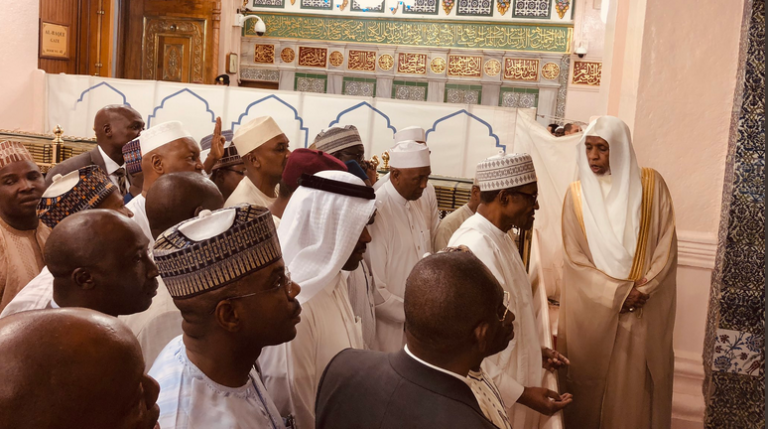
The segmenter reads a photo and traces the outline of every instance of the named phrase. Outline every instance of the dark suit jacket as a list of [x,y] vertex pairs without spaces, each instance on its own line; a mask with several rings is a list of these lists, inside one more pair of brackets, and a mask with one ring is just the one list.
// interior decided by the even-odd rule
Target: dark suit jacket
[[347,349],[336,355],[326,368],[319,385],[316,403],[316,429],[432,429],[446,429],[497,428],[483,414],[469,386],[460,380],[430,368],[414,360],[403,350],[392,354],[370,351]]
[[[106,174],[107,172],[104,160],[99,150],[98,146],[95,146],[92,150],[68,159],[58,164],[47,172],[45,179],[47,187],[51,184],[53,177],[57,174],[65,175],[71,172],[90,165],[98,165]],[[127,184],[130,184],[130,175],[126,175]]]

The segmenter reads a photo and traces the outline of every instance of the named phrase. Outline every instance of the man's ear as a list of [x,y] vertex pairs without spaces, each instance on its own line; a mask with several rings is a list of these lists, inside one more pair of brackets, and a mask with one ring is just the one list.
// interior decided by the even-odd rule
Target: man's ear
[[219,301],[214,312],[214,316],[218,325],[229,332],[236,332],[240,330],[242,326],[237,310],[231,301],[227,300]]
[[256,155],[254,150],[254,152],[247,153],[246,157],[248,161],[253,167],[258,168],[256,169],[261,168],[262,164],[261,162]]
[[488,338],[490,327],[488,322],[482,322],[477,325],[473,332],[478,349],[478,350],[484,354],[489,347],[489,342]]
[[162,156],[156,153],[151,155],[150,161],[151,169],[157,173],[157,175],[160,175],[164,174],[164,169],[163,160]]
[[196,218],[203,209],[204,211],[204,207],[201,205],[202,206],[197,206],[194,211],[192,218]]
[[108,137],[111,137],[112,135],[111,123],[108,122],[103,125],[103,130],[104,134]]
[[92,275],[88,269],[82,268],[77,268],[71,273],[71,278],[72,282],[80,288],[84,290],[89,290],[95,288],[95,283]]
[[511,195],[506,191],[508,190],[503,190],[501,191],[500,191],[497,197],[498,198],[501,205],[505,207],[508,205],[511,199]]

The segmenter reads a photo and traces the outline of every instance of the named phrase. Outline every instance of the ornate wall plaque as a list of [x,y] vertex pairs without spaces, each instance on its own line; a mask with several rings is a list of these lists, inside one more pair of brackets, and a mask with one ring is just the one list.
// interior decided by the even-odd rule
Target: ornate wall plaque
[[398,53],[398,60],[397,73],[406,74],[412,74],[425,75],[427,70],[427,54],[409,53]]
[[593,62],[575,61],[573,65],[573,71],[572,84],[595,86],[600,86],[602,62]]
[[294,61],[295,57],[295,51],[291,48],[286,48],[282,49],[280,56],[281,56],[281,60],[285,63],[290,63]]
[[376,51],[366,51],[350,50],[348,53],[348,68],[349,70],[374,72],[376,64]]
[[329,57],[329,61],[331,65],[337,67],[343,64],[344,58],[343,54],[339,51],[335,51],[331,53]]
[[[259,12],[267,27],[265,37],[339,42],[428,47],[482,49],[565,53],[569,52],[573,28],[565,26],[520,24],[504,22],[491,23],[483,22],[437,22],[430,20],[387,18],[311,16],[288,13]],[[244,29],[245,36],[257,37],[254,28],[255,22],[249,19]]]
[[455,0],[443,0],[442,2],[442,6],[447,16],[448,15],[449,15],[455,3]]
[[387,54],[382,54],[379,58],[378,62],[379,66],[382,70],[387,71],[392,69],[394,65],[394,59],[391,55]]
[[454,55],[448,55],[448,66],[447,68],[449,76],[462,77],[481,77],[482,60],[482,56]]
[[262,45],[258,44],[254,46],[254,63],[266,64],[270,64],[274,63],[275,55],[275,49],[274,45]]
[[299,47],[298,64],[299,66],[314,67],[320,67],[325,68],[327,59],[327,49],[325,48],[307,47],[301,46]]
[[570,0],[556,0],[556,4],[555,7],[557,12],[560,19],[563,19],[566,12],[569,9],[570,5]]
[[555,63],[550,62],[545,64],[542,68],[542,74],[546,79],[553,80],[558,78],[560,73],[560,67]]
[[445,71],[446,67],[446,63],[445,59],[441,57],[437,57],[432,60],[430,64],[430,68],[433,73],[437,74],[441,74]]
[[501,71],[501,64],[498,60],[492,59],[484,63],[484,70],[485,74],[492,77],[498,75]]
[[69,59],[69,26],[56,24],[45,22],[41,22],[40,45],[40,58],[63,59]]
[[527,81],[538,81],[539,63],[539,59],[520,59],[506,58],[505,61],[503,78],[506,80]]

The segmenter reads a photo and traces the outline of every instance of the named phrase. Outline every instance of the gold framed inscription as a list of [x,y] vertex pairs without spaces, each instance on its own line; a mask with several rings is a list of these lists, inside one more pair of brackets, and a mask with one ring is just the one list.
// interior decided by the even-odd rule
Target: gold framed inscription
[[69,26],[45,22],[41,21],[40,32],[40,58],[67,60],[70,58],[69,51]]

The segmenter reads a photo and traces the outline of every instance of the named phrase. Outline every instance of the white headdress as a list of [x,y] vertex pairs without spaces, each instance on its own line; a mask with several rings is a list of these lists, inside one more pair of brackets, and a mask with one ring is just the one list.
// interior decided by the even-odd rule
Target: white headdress
[[[621,119],[610,116],[602,116],[591,123],[586,130],[577,147],[578,172],[582,190],[582,210],[587,239],[594,263],[597,268],[612,277],[626,279],[629,275],[635,254],[639,230],[642,193],[641,171],[638,165],[633,148],[629,128]],[[597,176],[592,172],[586,154],[586,136],[599,136],[608,142],[610,150],[609,157],[611,188],[604,198]]]
[[141,133],[139,138],[141,154],[144,155],[158,148],[181,138],[189,138],[194,141],[191,135],[183,127],[181,122],[177,121],[169,121],[154,126]]
[[389,165],[394,168],[404,169],[426,167],[430,166],[430,152],[428,147],[413,140],[407,140],[399,143],[390,149],[390,160]]
[[272,117],[268,116],[256,118],[241,126],[236,130],[232,139],[237,149],[237,152],[243,156],[256,149],[268,141],[282,134],[284,134]]
[[537,181],[534,165],[531,156],[527,154],[507,154],[502,151],[499,154],[488,158],[477,164],[476,180],[482,192],[506,189],[525,185]]
[[419,142],[426,142],[426,137],[424,129],[416,126],[410,126],[412,127],[407,127],[395,133],[394,138],[394,143],[398,143],[409,140],[413,140]]

